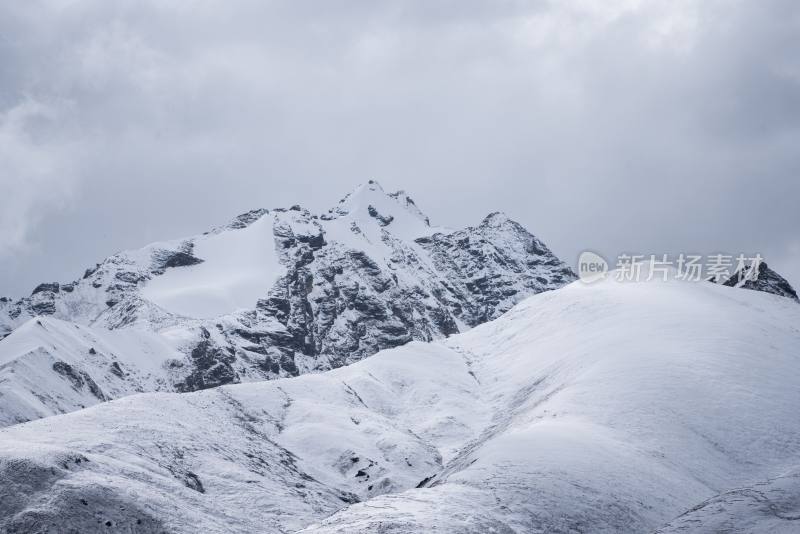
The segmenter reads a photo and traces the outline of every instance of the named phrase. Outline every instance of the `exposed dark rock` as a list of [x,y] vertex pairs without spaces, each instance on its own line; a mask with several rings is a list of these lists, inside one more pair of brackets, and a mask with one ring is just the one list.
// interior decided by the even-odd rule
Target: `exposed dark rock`
[[185,242],[180,250],[160,250],[153,253],[152,257],[151,272],[154,274],[163,274],[169,268],[181,267],[194,265],[202,263],[202,259],[193,256],[193,243],[189,242]]
[[297,240],[301,243],[306,243],[312,250],[316,250],[320,248],[326,244],[323,232],[315,235],[303,235],[297,236]]
[[723,282],[723,285],[765,292],[789,298],[798,301],[798,296],[796,292],[786,279],[770,268],[768,266],[766,262],[760,262],[758,266],[758,272],[756,276],[748,276],[750,267],[738,270],[731,278]]
[[184,482],[186,486],[200,493],[205,493],[204,487],[198,476],[194,473],[188,470],[185,474]]
[[229,224],[229,228],[234,229],[240,229],[245,228],[253,223],[269,212],[267,209],[255,209],[236,217],[233,222]]
[[86,279],[96,273],[100,266],[100,264],[95,264],[97,265],[93,268],[86,269],[86,270],[83,276],[83,279]]
[[56,310],[55,303],[53,300],[44,301],[36,302],[30,305],[30,309],[33,315],[50,315],[54,314]]
[[370,205],[368,207],[368,212],[370,216],[378,220],[381,226],[386,226],[390,224],[394,220],[394,216],[384,216],[380,214],[374,206]]
[[210,335],[209,331],[201,326],[201,340],[192,351],[190,356],[193,366],[192,372],[186,377],[182,383],[176,385],[177,390],[185,392],[206,389],[230,383],[234,383],[239,381],[238,375],[231,365],[235,360],[235,356],[229,351],[216,346]]
[[434,479],[436,475],[434,474],[424,479],[417,484],[416,488],[421,488],[426,487],[426,486],[430,481]]
[[120,378],[124,378],[125,374],[121,367],[119,363],[115,361],[114,361],[109,365],[111,373]]
[[149,278],[139,273],[122,271],[115,273],[115,279],[122,282],[130,284],[136,284],[143,281],[147,280]]
[[90,392],[97,398],[102,401],[110,400],[104,393],[101,389],[91,377],[85,372],[81,372],[81,376],[82,376]]
[[103,401],[107,400],[106,396],[92,378],[88,374],[83,371],[77,370],[67,363],[62,361],[55,361],[52,366],[53,370],[68,380],[74,389],[81,390],[85,387],[97,398]]
[[61,291],[68,292],[66,293],[71,293],[74,289],[77,284],[76,282],[70,282],[72,283],[62,284],[60,287]]
[[164,268],[178,267],[195,265],[200,263],[204,260],[195,257],[190,254],[183,252],[175,252],[166,259],[163,264]]
[[31,296],[35,295],[42,292],[47,292],[58,293],[60,290],[60,284],[56,282],[51,283],[44,283],[40,284],[35,288],[31,294]]

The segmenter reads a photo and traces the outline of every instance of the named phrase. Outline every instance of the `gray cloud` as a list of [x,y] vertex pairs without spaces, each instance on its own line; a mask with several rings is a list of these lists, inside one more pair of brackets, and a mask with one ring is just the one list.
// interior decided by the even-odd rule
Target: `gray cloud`
[[792,0],[713,1],[579,1],[259,2],[54,1],[9,2],[0,6],[0,209],[0,294],[26,294],[37,281],[70,279],[107,254],[156,240],[197,233],[252,207],[304,204],[311,209],[325,209],[358,183],[376,177],[388,188],[406,188],[436,222],[454,226],[476,223],[486,212],[501,209],[520,221],[569,261],[584,247],[612,255],[622,251],[760,252],[779,270],[800,286],[800,179],[800,55],[800,6]]

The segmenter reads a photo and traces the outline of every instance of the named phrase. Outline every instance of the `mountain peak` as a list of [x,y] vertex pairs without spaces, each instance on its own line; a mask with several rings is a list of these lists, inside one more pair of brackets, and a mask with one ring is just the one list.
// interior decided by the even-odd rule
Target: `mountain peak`
[[364,220],[375,219],[380,226],[386,226],[393,225],[393,229],[401,225],[405,226],[410,225],[414,227],[422,225],[426,227],[430,226],[429,218],[421,211],[411,197],[403,189],[388,194],[376,180],[370,180],[366,183],[358,186],[354,190],[339,201],[338,205],[330,210],[328,217],[335,218],[350,216],[356,219]]
[[333,211],[339,211],[343,208],[351,207],[363,200],[377,196],[387,196],[382,186],[376,180],[369,180],[368,182],[357,185],[350,193],[346,194],[332,210]]
[[512,221],[505,213],[500,211],[496,211],[489,214],[485,217],[481,224],[484,225],[501,225],[510,221]]

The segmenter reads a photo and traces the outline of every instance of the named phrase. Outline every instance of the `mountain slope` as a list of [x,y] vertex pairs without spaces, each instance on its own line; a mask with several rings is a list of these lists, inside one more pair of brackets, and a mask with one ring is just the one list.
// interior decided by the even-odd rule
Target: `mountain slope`
[[87,327],[47,317],[28,321],[9,335],[0,345],[0,426],[4,426],[76,410],[125,395],[147,391],[170,390],[170,373],[180,369],[184,356],[162,337],[153,333],[127,329],[111,331]]
[[[256,210],[239,216],[232,222],[200,236],[158,243],[114,255],[86,272],[82,279],[68,284],[40,284],[27,299],[0,301],[0,337],[16,329],[15,344],[31,331],[44,335],[30,339],[46,354],[29,374],[12,360],[25,356],[0,339],[0,365],[18,365],[15,372],[6,371],[1,383],[6,391],[19,390],[11,396],[0,397],[0,422],[26,420],[30,415],[84,406],[133,391],[192,391],[226,384],[282,377],[337,367],[409,341],[439,339],[497,317],[528,295],[557,288],[576,279],[571,270],[520,225],[495,212],[477,226],[458,231],[434,227],[406,193],[386,193],[372,181],[353,192],[327,213],[317,216],[297,206],[288,209]],[[108,364],[97,363],[80,340],[74,347],[52,339],[31,324],[39,316],[75,323],[91,336],[104,338],[107,331],[135,330],[160,336],[165,346],[161,371],[146,371],[158,379],[143,381],[133,380],[124,388],[106,374]],[[72,355],[69,363],[78,375],[85,374],[84,386],[62,389],[58,402],[39,401],[47,396],[51,384],[62,384],[64,376],[51,369],[63,350]],[[139,348],[134,342],[124,358],[135,368]],[[98,383],[104,395],[87,394],[85,384]],[[33,399],[24,406],[7,402],[14,395]]]
[[[771,480],[797,468],[800,433],[795,407],[800,403],[800,308],[789,299],[716,285],[683,282],[623,284],[608,280],[592,285],[576,284],[529,298],[498,319],[440,342],[407,344],[334,371],[266,382],[236,385],[182,395],[164,393],[135,395],[88,409],[0,430],[0,528],[13,532],[42,531],[52,523],[89,532],[111,526],[143,532],[359,532],[651,532],[716,496]],[[782,484],[784,502],[798,502],[797,485]],[[689,532],[706,532],[703,522],[690,524]]]
[[793,469],[783,475],[754,484],[729,490],[703,502],[686,512],[666,526],[658,530],[655,534],[670,534],[698,532],[722,532],[733,534],[767,533],[772,534],[793,534],[797,532],[800,519],[800,469]]

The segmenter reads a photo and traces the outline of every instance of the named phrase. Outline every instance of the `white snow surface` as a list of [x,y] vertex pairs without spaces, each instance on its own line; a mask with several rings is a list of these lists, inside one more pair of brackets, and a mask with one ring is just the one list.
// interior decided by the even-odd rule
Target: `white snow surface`
[[193,318],[211,318],[254,307],[258,298],[266,294],[268,290],[285,272],[285,268],[279,263],[274,241],[271,217],[265,215],[245,228],[208,234],[194,239],[194,255],[204,262],[195,265],[169,269],[162,275],[151,279],[142,290],[142,296],[168,311],[180,315]]
[[[724,527],[726,509],[715,507],[697,520],[670,523],[695,507],[740,488],[776,480],[800,466],[800,386],[800,308],[790,299],[706,283],[660,282],[622,284],[609,280],[591,285],[579,283],[531,297],[495,321],[430,345],[414,342],[330,372],[183,394],[154,393],[135,395],[69,414],[0,429],[0,530],[25,532],[34,526],[92,531],[108,524],[121,531],[365,533],[467,532],[528,533],[682,532],[707,532],[704,516]],[[797,523],[800,485],[772,482],[781,490],[780,514],[766,513],[767,521],[750,521],[754,532],[791,532]],[[776,510],[759,500],[760,510]]]

